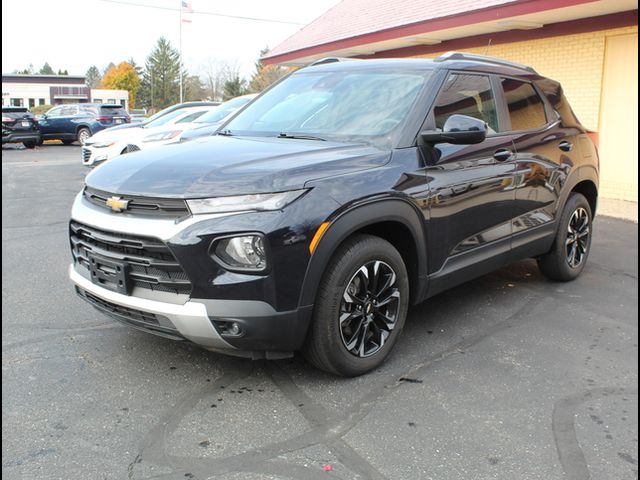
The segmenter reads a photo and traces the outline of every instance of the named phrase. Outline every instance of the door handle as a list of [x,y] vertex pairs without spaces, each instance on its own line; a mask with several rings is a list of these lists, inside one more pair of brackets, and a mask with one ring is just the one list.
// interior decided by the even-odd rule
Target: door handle
[[572,150],[573,146],[574,145],[570,142],[566,141],[563,141],[559,143],[558,148],[563,151],[568,152]]
[[500,149],[494,152],[494,159],[501,162],[504,161],[511,159],[513,155],[512,151],[507,149]]

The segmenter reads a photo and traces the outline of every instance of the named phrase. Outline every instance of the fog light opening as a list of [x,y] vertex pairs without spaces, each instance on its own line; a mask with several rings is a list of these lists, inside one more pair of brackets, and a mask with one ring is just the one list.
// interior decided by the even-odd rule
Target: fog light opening
[[245,331],[241,323],[234,321],[223,321],[215,320],[213,322],[219,332],[222,336],[229,337],[240,337],[244,335]]

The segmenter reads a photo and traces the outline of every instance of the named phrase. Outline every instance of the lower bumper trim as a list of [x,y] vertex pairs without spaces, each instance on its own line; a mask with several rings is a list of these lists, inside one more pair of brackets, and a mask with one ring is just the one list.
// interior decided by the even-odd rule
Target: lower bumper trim
[[[98,303],[104,308],[98,308],[113,317],[123,316],[119,309],[129,309],[146,318],[161,317],[163,321],[167,321],[174,327],[178,337],[182,337],[207,348],[218,350],[235,350],[235,348],[223,339],[212,325],[205,304],[189,301],[182,305],[171,304],[142,298],[129,296],[108,290],[94,284],[76,271],[72,263],[69,268],[69,277],[80,290],[96,298],[97,302],[89,301],[94,307]],[[135,320],[126,322],[135,327],[148,330],[149,325],[135,325]],[[163,325],[157,330],[163,329],[174,330]]]

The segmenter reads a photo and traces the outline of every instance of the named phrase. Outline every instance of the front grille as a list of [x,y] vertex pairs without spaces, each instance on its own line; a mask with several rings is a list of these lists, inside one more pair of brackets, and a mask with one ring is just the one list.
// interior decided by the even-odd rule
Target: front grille
[[178,294],[191,294],[191,283],[177,260],[165,244],[156,238],[135,236],[105,231],[75,222],[70,222],[70,239],[74,261],[91,272],[89,255],[122,265],[126,271],[127,279],[131,286]]
[[133,153],[131,152],[139,151],[140,149],[137,145],[129,144],[128,144],[125,149],[125,153]]
[[91,154],[91,150],[87,148],[82,148],[82,154],[83,162],[87,162],[90,160]]
[[76,286],[76,293],[98,310],[121,322],[143,330],[170,338],[182,340],[183,338],[173,326],[168,318],[157,314],[127,307],[113,303],[98,297]]
[[190,212],[185,201],[181,199],[174,199],[145,197],[122,194],[114,194],[95,189],[87,186],[84,191],[84,195],[87,200],[93,204],[108,210],[112,210],[106,203],[108,198],[113,196],[129,202],[126,211],[140,215],[155,216],[175,218],[190,215]]

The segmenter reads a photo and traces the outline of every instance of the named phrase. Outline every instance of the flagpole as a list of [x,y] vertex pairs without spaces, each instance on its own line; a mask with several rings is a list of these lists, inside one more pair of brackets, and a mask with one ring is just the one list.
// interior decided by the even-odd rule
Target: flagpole
[[180,6],[179,10],[180,12],[180,19],[179,42],[179,49],[180,59],[179,66],[180,64],[179,75],[179,83],[180,93],[179,97],[180,99],[180,103],[183,103],[183,84],[182,71],[183,69],[182,62],[182,9],[183,11],[182,4],[182,0],[179,0]]

